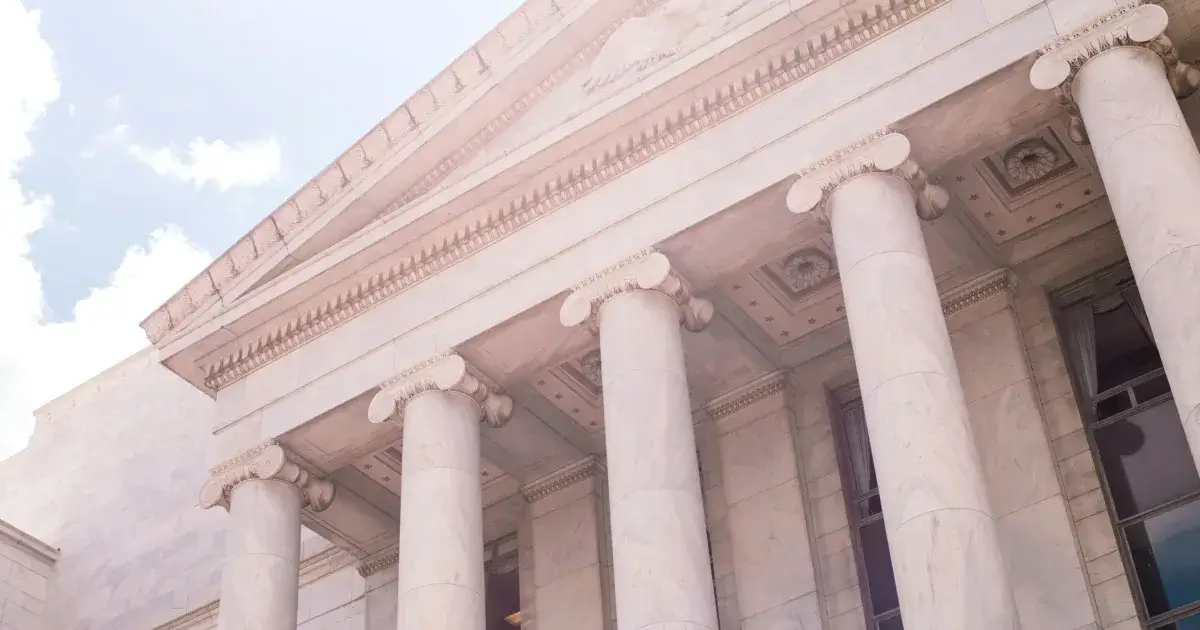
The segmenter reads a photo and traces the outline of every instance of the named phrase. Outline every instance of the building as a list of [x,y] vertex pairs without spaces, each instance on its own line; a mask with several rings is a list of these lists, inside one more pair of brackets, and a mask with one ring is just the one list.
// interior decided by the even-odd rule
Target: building
[[0,628],[11,629],[491,630],[514,625],[541,630],[960,630],[1200,629],[1200,156],[1190,129],[1200,128],[1199,69],[1200,5],[1184,0],[1135,5],[1099,0],[530,0],[284,203],[143,323],[154,346],[42,409],[30,447],[0,466],[0,514],[27,533],[0,534],[28,546],[8,568],[41,591],[9,589]]

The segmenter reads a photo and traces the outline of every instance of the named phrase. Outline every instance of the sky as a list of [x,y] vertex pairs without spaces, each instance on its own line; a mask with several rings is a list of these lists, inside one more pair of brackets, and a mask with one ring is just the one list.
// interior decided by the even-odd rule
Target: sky
[[0,460],[23,448],[33,430],[33,410],[148,345],[138,323],[262,218],[519,5],[518,0],[442,0],[438,2],[351,0],[0,0],[0,355]]

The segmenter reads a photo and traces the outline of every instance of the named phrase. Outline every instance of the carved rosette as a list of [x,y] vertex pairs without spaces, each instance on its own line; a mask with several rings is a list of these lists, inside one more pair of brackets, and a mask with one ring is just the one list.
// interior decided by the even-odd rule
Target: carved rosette
[[871,135],[819,161],[801,172],[799,178],[792,186],[787,196],[787,206],[793,213],[802,214],[816,210],[821,224],[829,226],[829,215],[826,207],[829,197],[838,186],[861,175],[878,172],[892,174],[908,182],[912,188],[918,216],[926,220],[933,220],[941,216],[949,202],[949,194],[944,188],[929,181],[927,174],[911,157],[911,144],[905,135],[884,131]]
[[304,505],[319,513],[329,507],[335,496],[335,486],[330,480],[317,477],[296,463],[283,448],[273,440],[268,441],[212,469],[210,478],[203,486],[200,493],[200,505],[206,509],[219,505],[229,510],[231,491],[240,483],[252,479],[281,481],[293,485],[304,498]]
[[500,427],[508,421],[513,412],[513,402],[510,396],[489,386],[481,377],[461,356],[452,353],[437,357],[407,370],[395,378],[385,382],[370,403],[368,410],[368,419],[373,423],[380,423],[396,417],[398,422],[402,422],[405,405],[419,394],[430,391],[458,392],[471,398],[479,405],[480,420],[494,427]]
[[1066,108],[1071,118],[1069,137],[1077,143],[1084,145],[1090,143],[1074,97],[1075,79],[1080,69],[1091,59],[1106,51],[1123,46],[1143,47],[1157,54],[1163,61],[1169,82],[1177,98],[1185,98],[1196,92],[1200,85],[1200,67],[1181,61],[1172,42],[1165,34],[1169,16],[1161,6],[1136,2],[1102,16],[1080,29],[1053,42],[1042,49],[1040,56],[1031,68],[1030,79],[1034,87],[1041,90],[1055,90],[1057,101]]
[[641,290],[659,292],[671,298],[679,306],[681,323],[688,331],[697,332],[705,329],[713,317],[714,307],[711,301],[693,295],[686,281],[673,271],[670,262],[662,253],[652,249],[644,251],[605,270],[573,288],[560,309],[560,320],[563,325],[571,327],[586,323],[593,331],[598,330],[597,316],[604,301],[622,293]]

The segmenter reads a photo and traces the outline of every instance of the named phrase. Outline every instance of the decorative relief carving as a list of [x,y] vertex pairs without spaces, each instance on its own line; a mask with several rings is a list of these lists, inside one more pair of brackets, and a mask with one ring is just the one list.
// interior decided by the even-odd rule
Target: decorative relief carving
[[1039,90],[1055,90],[1056,98],[1071,115],[1070,138],[1078,144],[1088,144],[1089,139],[1073,95],[1075,78],[1078,72],[1089,60],[1110,49],[1125,46],[1143,47],[1157,54],[1163,60],[1168,80],[1177,98],[1185,98],[1196,92],[1200,85],[1200,68],[1180,60],[1173,43],[1165,34],[1169,17],[1164,8],[1154,4],[1143,4],[1139,1],[1125,5],[1097,19],[1076,31],[1045,46],[1030,72],[1031,83]]
[[1039,180],[1051,173],[1059,162],[1059,155],[1040,138],[1023,142],[1011,148],[1004,156],[1004,165],[1009,177],[1019,182],[1027,183]]
[[201,489],[200,502],[202,507],[209,508],[219,505],[228,510],[230,505],[230,496],[234,487],[240,483],[253,479],[282,481],[294,485],[304,498],[304,504],[318,513],[329,507],[335,496],[335,485],[327,479],[318,478],[301,466],[274,440],[268,440],[263,443],[211,469],[211,476]]
[[727,28],[729,17],[754,0],[668,0],[647,15],[631,18],[617,29],[593,62],[590,75],[582,86],[589,93],[616,82],[627,75],[644,72],[660,62],[680,55],[699,42]]
[[559,491],[594,476],[603,476],[605,471],[603,462],[596,455],[592,455],[523,486],[521,490],[524,499],[529,503],[534,503],[546,498]]
[[918,215],[923,219],[932,220],[941,216],[949,201],[949,193],[942,187],[930,182],[926,173],[911,157],[911,144],[905,136],[884,130],[873,134],[842,149],[801,171],[799,179],[793,184],[787,196],[787,205],[792,212],[801,214],[817,209],[819,220],[828,225],[829,218],[826,206],[831,193],[841,184],[865,173],[876,172],[892,173],[911,184]]
[[998,295],[1014,292],[1018,282],[1017,276],[1008,269],[998,269],[955,289],[942,297],[941,302],[943,314],[947,317],[964,309]]
[[715,312],[710,300],[693,296],[685,281],[672,270],[669,260],[662,254],[654,250],[646,250],[595,275],[574,288],[560,309],[560,322],[569,327],[587,323],[594,330],[598,330],[596,319],[601,305],[605,300],[625,292],[640,290],[658,291],[674,300],[680,309],[680,319],[686,329],[696,333],[706,328]]
[[403,372],[398,376],[382,384],[380,390],[369,403],[368,418],[372,423],[381,423],[395,416],[398,422],[402,422],[405,407],[409,400],[424,392],[436,390],[465,394],[479,404],[480,420],[494,427],[503,426],[511,416],[513,409],[513,402],[510,396],[489,386],[473,368],[457,354],[446,354],[417,365]]
[[[395,296],[451,265],[478,252],[706,130],[794,84],[928,12],[946,4],[950,0],[895,0],[837,26],[833,38],[825,34],[767,61],[767,71],[757,70],[714,94],[705,95],[666,118],[648,123],[646,129],[559,174],[554,180],[497,209],[484,222],[455,227],[454,237],[374,276],[330,299],[327,303],[281,324],[278,328],[206,367],[205,385],[217,391],[387,299]],[[174,326],[163,310],[146,320],[158,322],[155,326]]]
[[589,352],[580,359],[580,371],[583,377],[597,390],[601,390],[603,386],[601,352],[597,349]]

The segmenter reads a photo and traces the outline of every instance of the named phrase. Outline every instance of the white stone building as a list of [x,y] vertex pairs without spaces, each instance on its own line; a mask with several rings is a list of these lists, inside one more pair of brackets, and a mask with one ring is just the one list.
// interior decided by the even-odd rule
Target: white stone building
[[41,409],[30,447],[0,465],[0,515],[27,533],[0,534],[40,551],[10,552],[38,594],[17,589],[0,563],[2,630],[397,630],[777,630],[1111,630],[1200,629],[1200,155],[1190,129],[1200,129],[1200,69],[1181,61],[1200,58],[1200,4],[1186,0],[1131,5],[1110,0],[529,0],[143,322],[153,347]]

